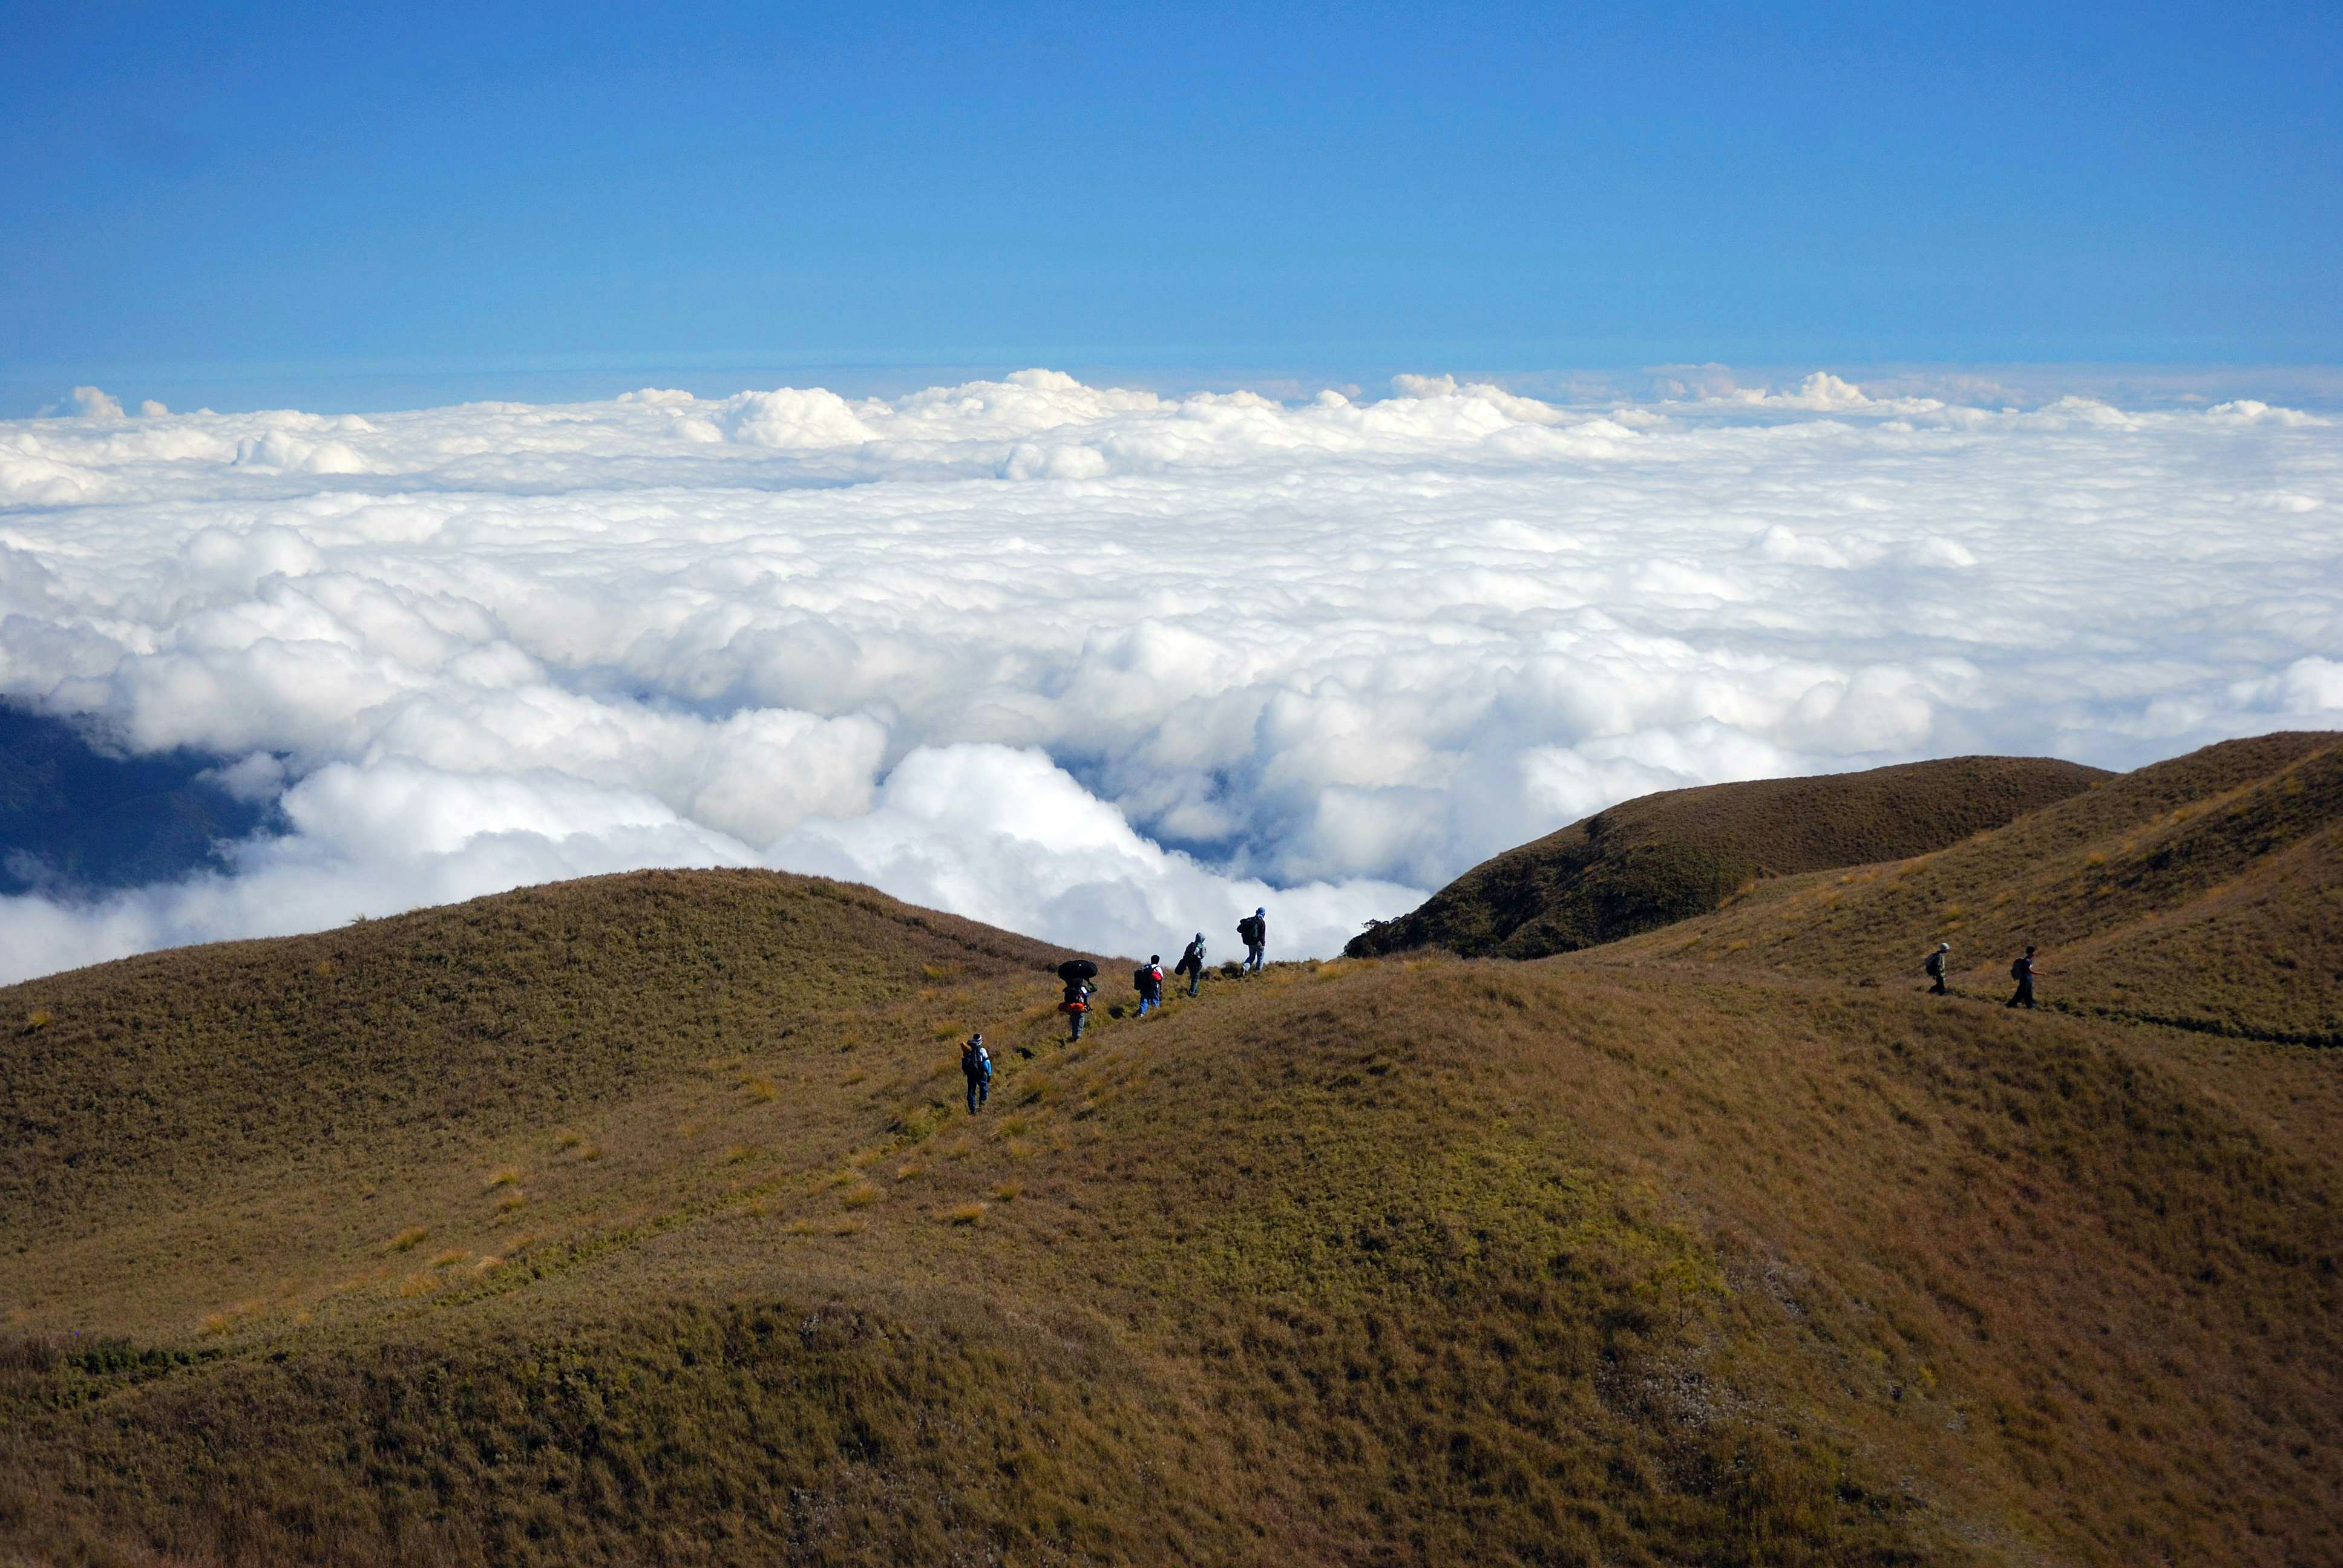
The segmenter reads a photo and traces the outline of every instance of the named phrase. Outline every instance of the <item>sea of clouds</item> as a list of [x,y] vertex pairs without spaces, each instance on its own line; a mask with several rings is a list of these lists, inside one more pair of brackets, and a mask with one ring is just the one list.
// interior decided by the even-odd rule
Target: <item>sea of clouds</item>
[[192,940],[291,932],[558,878],[650,866],[763,865],[855,879],[908,899],[1092,950],[1163,952],[1201,929],[1226,953],[1238,913],[1270,906],[1274,957],[1324,953],[1476,860],[1626,797],[1671,787],[1973,752],[2048,753],[2123,768],[2242,732],[2343,725],[2343,427],[2257,400],[2144,411],[2075,397],[2017,407],[1966,382],[1937,397],[1877,396],[1825,373],[1773,391],[1705,367],[1642,400],[1558,405],[1446,378],[1400,377],[1383,397],[1157,397],[1038,371],[879,401],[790,387],[711,400],[655,389],[585,406],[477,404],[397,415],[175,414],[81,388],[65,417],[0,424],[0,699],[82,719],[127,749],[202,748],[235,790],[279,803],[284,830],[226,847],[220,869],[127,893],[0,899],[0,981]]

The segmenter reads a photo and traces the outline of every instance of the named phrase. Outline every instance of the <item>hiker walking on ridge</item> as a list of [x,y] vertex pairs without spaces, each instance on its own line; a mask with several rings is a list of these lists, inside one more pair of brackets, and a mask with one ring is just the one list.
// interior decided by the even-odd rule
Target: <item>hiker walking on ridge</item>
[[1192,998],[1196,995],[1204,967],[1206,947],[1204,934],[1199,931],[1188,946],[1175,966],[1174,974],[1185,974],[1189,977],[1188,994]]
[[1091,982],[1097,973],[1096,964],[1087,960],[1071,960],[1060,965],[1057,971],[1064,984],[1061,1010],[1070,1017],[1070,1041],[1079,1041],[1081,1036],[1091,997],[1096,989]]
[[1164,978],[1160,957],[1152,954],[1146,964],[1134,970],[1133,984],[1139,997],[1138,1016],[1142,1017],[1161,1005]]
[[1244,967],[1250,972],[1258,972],[1262,964],[1266,942],[1265,908],[1258,908],[1252,916],[1242,919],[1238,923],[1237,933],[1248,950]]
[[973,1035],[964,1048],[960,1062],[966,1085],[966,1099],[969,1114],[975,1115],[987,1100],[993,1070],[990,1056],[983,1044],[983,1036],[980,1032]]
[[1940,942],[1926,961],[1925,971],[1934,980],[1928,994],[1948,994],[1946,977],[1948,964],[1949,942]]
[[2016,983],[2016,990],[2005,1005],[2011,1008],[2021,1006],[2032,1010],[2036,1006],[2034,992],[2034,980],[2039,971],[2035,965],[2034,957],[2036,950],[2034,945],[2027,945],[2025,955],[2013,961],[2010,973]]

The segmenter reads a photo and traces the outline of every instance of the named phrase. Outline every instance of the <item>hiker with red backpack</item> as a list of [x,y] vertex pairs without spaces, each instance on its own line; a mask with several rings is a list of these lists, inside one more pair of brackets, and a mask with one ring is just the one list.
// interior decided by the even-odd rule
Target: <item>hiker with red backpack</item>
[[1147,963],[1133,971],[1133,984],[1139,997],[1138,1015],[1143,1018],[1150,1011],[1160,1007],[1162,998],[1164,974],[1161,965],[1161,956],[1152,954]]
[[1070,960],[1059,966],[1057,972],[1063,982],[1063,1000],[1060,1008],[1070,1017],[1070,1041],[1079,1041],[1081,1036],[1091,996],[1096,990],[1091,981],[1098,972],[1096,963],[1087,960]]

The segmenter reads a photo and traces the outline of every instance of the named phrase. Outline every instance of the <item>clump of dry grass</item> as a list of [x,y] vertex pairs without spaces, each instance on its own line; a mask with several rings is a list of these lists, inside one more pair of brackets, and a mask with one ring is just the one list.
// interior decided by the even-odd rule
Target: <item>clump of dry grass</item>
[[866,1180],[846,1189],[841,1201],[850,1208],[861,1208],[878,1202],[883,1194],[881,1189]]
[[517,1190],[506,1191],[498,1201],[496,1207],[498,1214],[508,1215],[524,1207],[528,1201],[526,1194]]
[[779,1096],[779,1088],[770,1078],[761,1076],[749,1079],[743,1086],[743,1096],[749,1104],[769,1104]]
[[427,1228],[420,1225],[411,1225],[401,1230],[393,1236],[387,1244],[389,1250],[397,1251],[409,1251],[421,1243],[429,1234]]
[[447,1268],[465,1261],[470,1255],[467,1251],[451,1249],[441,1252],[433,1259],[430,1267],[436,1270]]
[[47,1029],[55,1022],[55,1013],[47,1008],[39,1008],[27,1012],[24,1025],[24,1031],[29,1034]]
[[988,1205],[980,1201],[970,1201],[955,1205],[946,1210],[943,1216],[948,1223],[957,1226],[967,1226],[980,1223],[988,1211]]
[[493,1191],[498,1189],[515,1185],[522,1180],[522,1173],[518,1168],[506,1165],[490,1173],[486,1183],[486,1190]]

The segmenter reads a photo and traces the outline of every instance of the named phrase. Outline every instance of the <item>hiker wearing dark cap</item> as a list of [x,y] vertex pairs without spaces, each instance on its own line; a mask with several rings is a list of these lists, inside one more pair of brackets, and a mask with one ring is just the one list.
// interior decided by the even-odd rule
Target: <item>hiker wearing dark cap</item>
[[1061,964],[1056,970],[1063,983],[1063,1000],[1060,1007],[1070,1018],[1070,1041],[1079,1041],[1081,1037],[1091,999],[1096,989],[1091,982],[1098,972],[1096,963],[1087,960],[1070,960]]
[[1946,975],[1948,964],[1949,942],[1940,942],[1935,951],[1928,956],[1925,965],[1926,972],[1934,980],[1928,994],[1947,994]]
[[2005,1005],[2011,1008],[2021,1006],[2032,1010],[2036,1006],[2034,992],[2034,980],[2039,971],[2033,961],[2036,948],[2028,944],[2024,956],[2013,961],[2010,976],[2016,981],[2016,990]]
[[1175,967],[1174,974],[1185,974],[1189,977],[1188,996],[1196,996],[1204,967],[1206,948],[1204,934],[1199,931],[1187,947]]
[[966,1100],[969,1114],[974,1115],[986,1101],[993,1069],[989,1054],[984,1046],[982,1034],[973,1034],[963,1049],[961,1065],[966,1085]]
[[1142,1017],[1161,1005],[1164,978],[1159,954],[1151,956],[1148,963],[1134,971],[1134,986],[1139,997],[1138,1015]]

